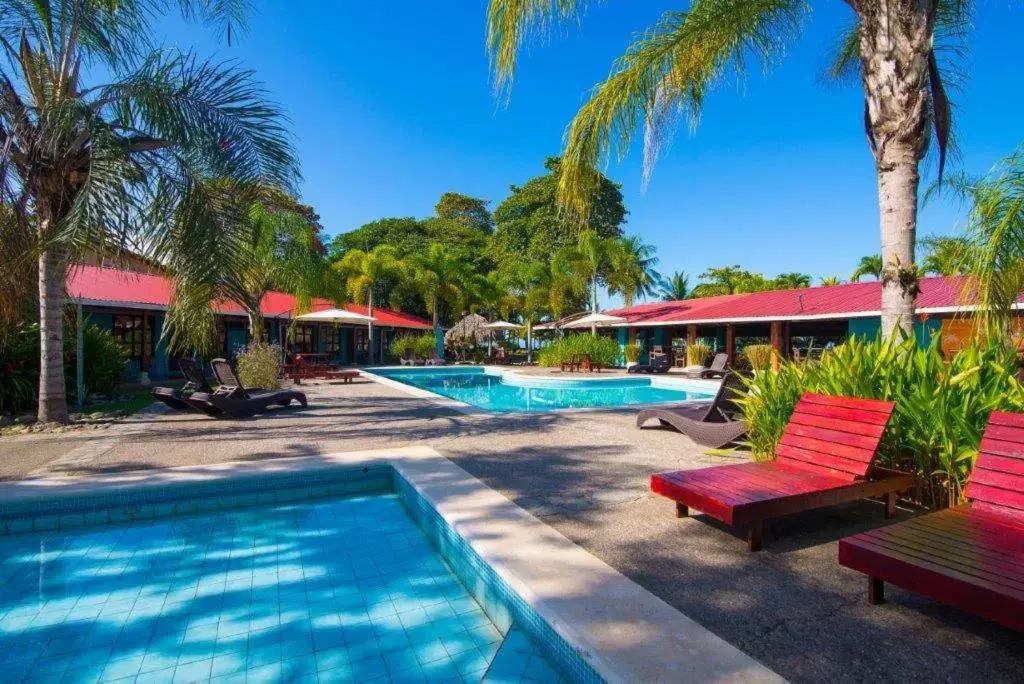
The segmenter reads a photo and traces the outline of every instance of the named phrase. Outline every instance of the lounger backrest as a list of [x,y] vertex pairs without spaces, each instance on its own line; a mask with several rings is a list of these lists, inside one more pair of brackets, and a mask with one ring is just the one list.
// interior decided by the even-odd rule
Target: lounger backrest
[[969,479],[965,494],[972,502],[975,507],[1010,514],[1024,520],[1024,414],[992,412],[980,445],[979,454]]
[[246,390],[228,361],[222,358],[218,358],[211,361],[211,366],[214,376],[219,384],[227,388],[238,388],[241,392]]
[[179,366],[188,383],[192,386],[187,389],[207,392],[211,390],[201,366],[198,362],[190,358],[180,358],[178,361]]
[[895,406],[892,402],[805,393],[799,401],[776,450],[777,460],[814,472],[852,481],[866,476]]
[[720,371],[725,369],[728,362],[728,355],[724,353],[720,353],[715,355],[709,369],[710,370]]

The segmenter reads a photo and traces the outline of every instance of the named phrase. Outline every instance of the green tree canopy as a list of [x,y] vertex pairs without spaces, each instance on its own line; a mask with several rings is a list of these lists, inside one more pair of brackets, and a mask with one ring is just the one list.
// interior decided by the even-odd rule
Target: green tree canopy
[[489,200],[482,199],[455,192],[445,192],[435,206],[435,216],[440,219],[448,219],[453,220],[464,226],[485,234],[490,234],[493,229],[493,218],[487,207]]
[[[546,160],[544,165],[548,173],[534,178],[521,186],[510,186],[511,194],[495,210],[495,231],[491,241],[491,253],[494,263],[501,264],[528,262],[548,259],[560,249],[576,244],[580,226],[562,213],[557,203],[558,186],[561,175],[561,160],[555,156]],[[603,237],[620,237],[627,212],[624,205],[620,185],[599,174],[593,197],[592,208],[584,227]]]
[[796,289],[809,287],[811,280],[810,275],[799,273],[784,273],[774,278],[768,278],[762,274],[746,270],[737,265],[721,267],[713,267],[700,274],[701,282],[693,288],[691,294],[694,298],[785,289]]

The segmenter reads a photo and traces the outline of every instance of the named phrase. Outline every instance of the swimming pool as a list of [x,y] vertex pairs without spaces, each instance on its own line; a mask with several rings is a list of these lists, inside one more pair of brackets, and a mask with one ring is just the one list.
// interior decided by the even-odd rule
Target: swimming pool
[[550,378],[527,376],[479,367],[452,367],[448,368],[395,368],[375,369],[372,373],[439,395],[494,412],[533,412],[572,408],[615,407],[712,399],[713,394],[703,385],[645,377],[616,377],[577,379]]
[[481,606],[454,570],[452,553],[440,554],[438,527],[424,527],[426,511],[407,484],[394,482],[391,471],[364,468],[337,476],[319,476],[313,484],[276,483],[272,477],[211,496],[201,496],[202,485],[185,492],[166,487],[157,499],[135,499],[128,505],[109,506],[99,501],[57,506],[58,514],[4,513],[0,526],[0,610],[0,682],[382,681],[482,681],[486,676],[505,681],[566,682],[566,677],[506,607]]

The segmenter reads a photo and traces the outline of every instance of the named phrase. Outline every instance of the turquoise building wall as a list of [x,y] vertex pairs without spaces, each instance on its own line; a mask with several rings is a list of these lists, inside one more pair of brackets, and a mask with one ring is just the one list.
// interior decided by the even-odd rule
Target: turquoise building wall
[[[850,319],[848,323],[848,335],[870,338],[876,337],[881,329],[880,317]],[[914,327],[915,340],[919,346],[926,346],[930,344],[932,335],[941,331],[941,319],[934,317],[923,322],[915,318]]]

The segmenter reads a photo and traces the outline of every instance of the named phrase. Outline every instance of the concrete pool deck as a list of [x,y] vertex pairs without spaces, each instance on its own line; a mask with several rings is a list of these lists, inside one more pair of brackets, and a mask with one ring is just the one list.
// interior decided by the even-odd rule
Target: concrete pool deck
[[939,680],[1018,681],[1024,666],[1024,636],[893,587],[886,606],[869,607],[862,575],[837,566],[836,543],[839,538],[884,523],[881,506],[866,502],[779,521],[774,542],[760,554],[748,554],[738,534],[703,518],[675,520],[671,503],[648,494],[647,479],[652,472],[734,462],[743,458],[709,456],[687,439],[671,431],[635,429],[633,412],[465,415],[378,384],[363,382],[347,385],[322,383],[308,386],[310,409],[277,413],[255,420],[217,421],[197,415],[153,412],[138,417],[145,428],[93,447],[93,433],[0,438],[0,479],[22,479],[30,473],[99,475],[118,471],[231,461],[260,461],[286,456],[317,456],[330,452],[419,445],[431,447],[580,546],[705,627],[786,678],[794,681]]

